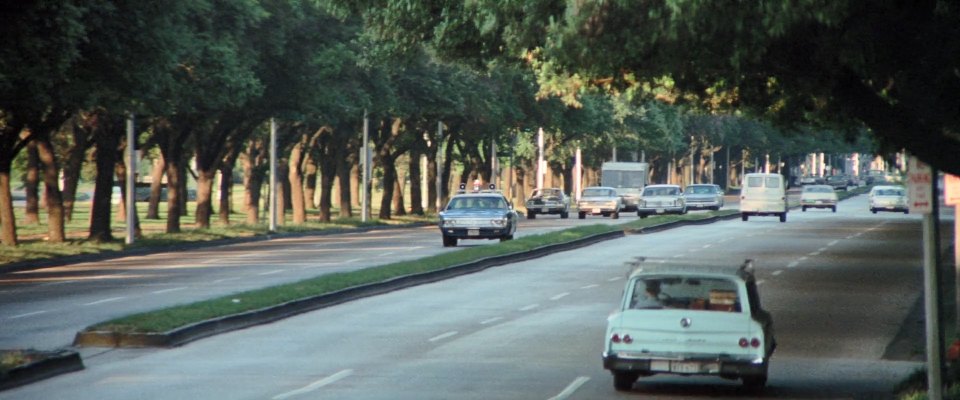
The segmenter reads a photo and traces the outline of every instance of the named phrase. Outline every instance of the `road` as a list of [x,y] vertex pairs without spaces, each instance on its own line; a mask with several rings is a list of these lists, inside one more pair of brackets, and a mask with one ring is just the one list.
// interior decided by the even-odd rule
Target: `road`
[[[54,349],[69,345],[77,331],[95,323],[130,314],[227,295],[231,293],[297,281],[329,273],[348,271],[405,260],[415,259],[456,250],[442,247],[440,233],[435,226],[409,229],[395,229],[322,236],[309,236],[214,247],[186,252],[171,252],[77,264],[0,275],[0,349],[21,348]],[[541,216],[535,220],[521,219],[517,237],[544,233],[580,225],[623,223],[637,218],[636,214],[625,214],[618,220],[599,217],[561,219],[557,216]],[[469,240],[460,242],[460,247],[488,245],[498,241]]]
[[740,264],[744,258],[755,258],[763,305],[774,315],[779,347],[771,362],[769,386],[762,397],[798,399],[851,398],[888,398],[891,387],[919,364],[881,358],[921,293],[922,264],[919,215],[869,214],[863,197],[842,202],[837,214],[824,211],[792,212],[784,225],[772,217],[680,228],[647,235],[633,235],[583,248],[319,310],[274,323],[212,337],[174,349],[106,350],[84,357],[87,369],[4,392],[4,398],[138,399],[583,399],[638,398],[647,394],[666,399],[750,397],[733,380],[657,376],[640,380],[631,393],[616,393],[600,359],[606,317],[617,305],[628,270],[623,264],[637,256],[647,257],[647,262],[671,264]]

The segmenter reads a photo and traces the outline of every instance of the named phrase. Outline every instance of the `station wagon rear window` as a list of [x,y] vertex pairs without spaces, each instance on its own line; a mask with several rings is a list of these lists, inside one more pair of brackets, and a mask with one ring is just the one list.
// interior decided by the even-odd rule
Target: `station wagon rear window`
[[773,176],[764,177],[760,176],[749,176],[747,179],[747,186],[755,188],[763,187],[772,188],[776,188],[780,187],[780,178]]
[[633,286],[632,294],[628,307],[632,309],[661,309],[666,308],[699,310],[725,312],[740,312],[741,303],[737,284],[730,279],[707,277],[668,276],[656,276],[637,278]]

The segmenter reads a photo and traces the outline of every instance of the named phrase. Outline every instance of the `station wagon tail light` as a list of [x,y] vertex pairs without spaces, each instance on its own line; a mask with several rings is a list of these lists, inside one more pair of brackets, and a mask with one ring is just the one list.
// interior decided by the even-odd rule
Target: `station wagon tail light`
[[760,347],[761,343],[760,339],[755,337],[749,340],[748,339],[744,337],[739,339],[739,345],[741,348],[745,348],[749,347],[758,348]]
[[621,343],[622,341],[621,337],[616,333],[614,333],[611,337],[611,342],[616,343]]

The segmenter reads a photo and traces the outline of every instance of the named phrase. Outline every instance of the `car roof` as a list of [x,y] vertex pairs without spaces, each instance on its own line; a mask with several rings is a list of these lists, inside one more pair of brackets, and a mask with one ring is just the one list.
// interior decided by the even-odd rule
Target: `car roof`
[[601,189],[616,190],[616,189],[612,187],[602,186],[592,186],[584,188],[584,190],[591,189]]
[[501,192],[495,191],[483,191],[479,192],[473,192],[459,193],[454,195],[453,197],[505,197]]
[[806,185],[805,184],[804,189],[809,188],[823,188],[830,189],[832,192],[833,188],[833,187],[829,185],[817,184],[815,185]]
[[630,278],[649,276],[661,276],[665,275],[674,276],[688,276],[719,277],[738,278],[745,281],[754,280],[753,269],[751,260],[747,260],[743,265],[673,265],[663,264],[641,265],[631,272]]
[[875,186],[871,189],[873,190],[884,189],[884,190],[889,189],[895,189],[904,190],[906,189],[902,186],[896,185],[878,185],[880,186]]
[[679,188],[679,185],[669,184],[651,184],[653,185],[649,185],[645,186],[645,188],[652,187],[670,187]]

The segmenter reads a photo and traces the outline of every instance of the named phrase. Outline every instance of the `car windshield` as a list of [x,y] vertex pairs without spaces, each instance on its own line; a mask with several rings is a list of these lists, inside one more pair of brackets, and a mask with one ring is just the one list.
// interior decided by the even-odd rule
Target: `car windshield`
[[558,189],[541,189],[534,191],[531,197],[562,197],[562,192]]
[[803,191],[809,193],[831,193],[834,191],[831,187],[825,186],[808,186],[804,187]]
[[900,189],[879,189],[876,191],[876,195],[881,196],[903,196],[904,194],[904,190]]
[[615,196],[615,191],[608,189],[585,189],[582,194],[583,197],[608,197]]
[[630,309],[650,309],[673,308],[713,311],[739,312],[741,305],[736,283],[730,279],[709,277],[654,276],[650,277],[637,278],[634,284],[629,305]]
[[447,207],[447,210],[462,209],[503,209],[508,208],[506,201],[502,197],[496,196],[471,196],[469,197],[456,197],[451,200]]
[[643,196],[677,196],[679,193],[679,189],[675,187],[648,187],[643,191]]
[[712,186],[688,186],[685,192],[688,194],[716,194],[716,187]]

